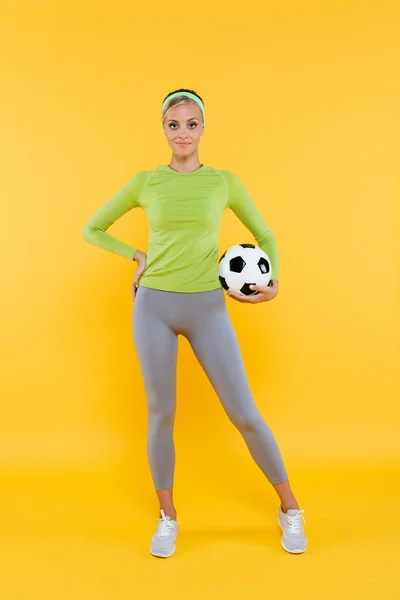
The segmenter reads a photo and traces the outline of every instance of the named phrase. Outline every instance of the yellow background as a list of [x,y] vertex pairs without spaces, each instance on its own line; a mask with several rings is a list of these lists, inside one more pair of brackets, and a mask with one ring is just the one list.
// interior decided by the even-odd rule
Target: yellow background
[[[396,2],[304,2],[187,3],[1,2],[1,160],[3,175],[1,210],[1,386],[2,414],[0,425],[2,599],[88,598],[121,600],[127,598],[243,599],[273,595],[282,598],[390,598],[398,590],[399,414],[399,249],[400,19]],[[276,520],[278,499],[228,419],[185,339],[180,338],[175,439],[177,456],[175,496],[181,528],[176,555],[167,561],[155,560],[147,550],[159,514],[145,451],[147,418],[145,396],[131,333],[133,263],[83,242],[80,232],[88,217],[137,171],[169,163],[170,151],[161,129],[160,113],[162,98],[178,87],[194,88],[205,100],[207,123],[199,154],[201,162],[236,173],[246,185],[276,237],[280,254],[280,292],[275,301],[252,307],[227,299],[255,399],[280,444],[295,494],[305,513],[309,550],[299,557],[283,552]],[[145,216],[140,210],[129,212],[109,232],[146,251],[147,236]],[[225,211],[220,240],[221,253],[231,244],[254,240],[232,213]]]

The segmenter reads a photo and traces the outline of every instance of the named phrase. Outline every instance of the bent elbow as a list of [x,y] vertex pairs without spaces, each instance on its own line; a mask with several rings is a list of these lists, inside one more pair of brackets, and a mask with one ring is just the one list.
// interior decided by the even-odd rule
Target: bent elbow
[[269,242],[270,243],[276,244],[276,239],[274,233],[268,228],[266,228],[263,232],[256,237],[257,244],[258,243],[261,247],[261,245]]
[[83,239],[84,240],[88,242],[92,242],[95,229],[94,227],[86,223],[82,230],[81,234]]

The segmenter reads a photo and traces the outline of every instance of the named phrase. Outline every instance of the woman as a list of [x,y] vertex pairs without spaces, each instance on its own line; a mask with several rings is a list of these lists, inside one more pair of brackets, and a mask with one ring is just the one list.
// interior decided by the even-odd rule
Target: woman
[[[162,105],[162,124],[172,155],[170,163],[151,170],[138,172],[107,202],[95,212],[83,229],[83,238],[89,242],[137,262],[132,291],[134,301],[133,336],[142,371],[148,406],[148,458],[154,486],[159,500],[161,517],[149,549],[154,556],[167,557],[173,554],[178,533],[177,513],[173,501],[173,482],[175,462],[173,431],[176,402],[176,367],[178,334],[185,336],[213,386],[229,418],[242,435],[252,456],[279,496],[278,522],[282,530],[281,544],[287,552],[300,553],[306,550],[307,541],[303,530],[302,513],[291,489],[280,451],[273,435],[256,407],[246,376],[237,339],[226,309],[224,292],[219,281],[217,270],[219,229],[223,211],[228,206],[252,233],[259,245],[271,258],[272,272],[271,286],[254,287],[256,294],[249,296],[229,290],[227,295],[240,302],[253,303],[272,300],[278,294],[278,255],[275,240],[243,184],[232,172],[213,168],[199,163],[198,148],[205,124],[204,102],[194,90],[180,89],[168,94]],[[135,207],[144,208],[149,226],[148,256],[143,252],[112,237],[106,230],[125,213]]]

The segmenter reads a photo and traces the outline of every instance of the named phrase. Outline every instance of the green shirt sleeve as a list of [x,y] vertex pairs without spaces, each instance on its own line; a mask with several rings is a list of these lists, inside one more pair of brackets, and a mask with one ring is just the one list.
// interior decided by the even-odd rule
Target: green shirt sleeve
[[279,275],[279,257],[275,237],[268,227],[253,200],[250,194],[244,185],[234,173],[227,171],[226,178],[228,185],[228,206],[253,235],[258,245],[270,258],[272,269],[271,279],[277,280]]
[[110,235],[106,230],[119,218],[133,208],[140,206],[139,201],[139,197],[143,182],[143,176],[144,172],[138,172],[126,183],[104,204],[89,218],[82,231],[82,235],[83,239],[103,249],[122,256],[132,260],[134,255],[138,249],[125,243]]

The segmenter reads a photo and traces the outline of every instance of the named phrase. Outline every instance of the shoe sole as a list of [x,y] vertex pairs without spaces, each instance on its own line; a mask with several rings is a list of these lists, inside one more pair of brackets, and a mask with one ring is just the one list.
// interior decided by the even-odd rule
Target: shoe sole
[[150,547],[150,552],[153,556],[161,558],[166,558],[170,557],[174,553],[176,549],[176,545],[174,545],[172,552],[169,554],[164,554],[153,552]]
[[[299,554],[305,552],[307,548],[307,543],[306,546],[304,548],[298,549],[288,549],[285,545],[282,538],[281,539],[281,545],[285,551],[286,551],[289,553]],[[283,531],[283,528],[279,519],[279,516],[278,519],[278,524],[281,530]]]

